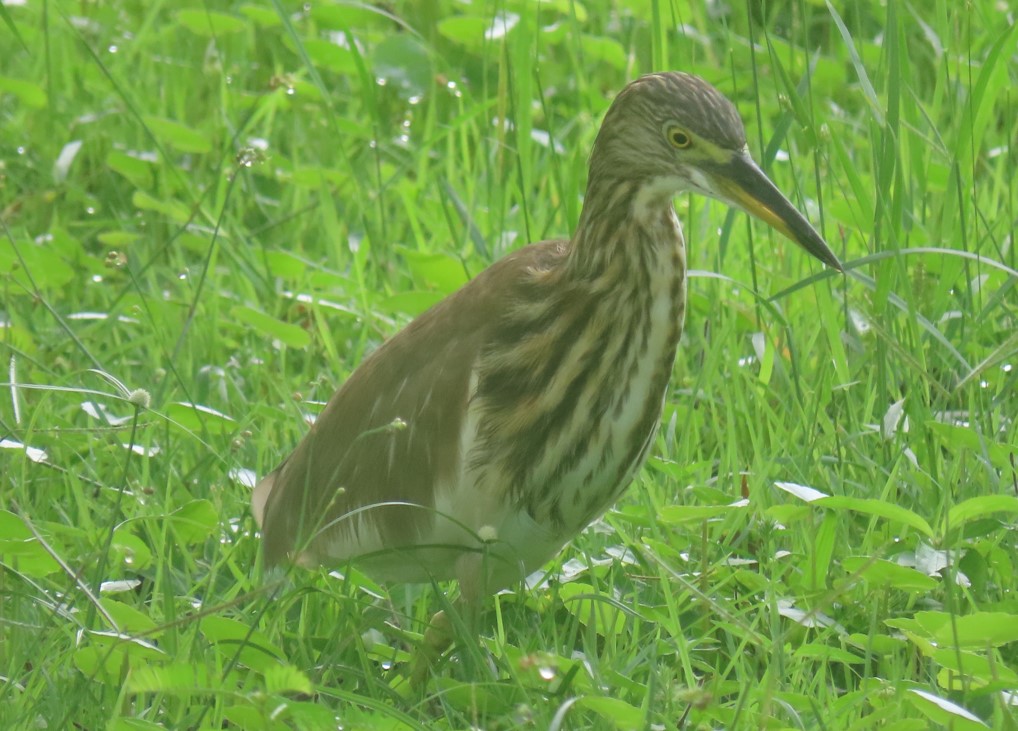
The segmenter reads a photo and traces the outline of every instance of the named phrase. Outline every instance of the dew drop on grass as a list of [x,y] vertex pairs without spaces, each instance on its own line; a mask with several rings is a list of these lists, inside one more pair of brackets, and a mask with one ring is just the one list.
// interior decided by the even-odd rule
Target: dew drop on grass
[[23,146],[18,146],[16,149],[18,155],[24,155],[27,149]]
[[114,44],[108,47],[108,52],[112,54],[113,54],[117,53],[119,49],[117,48],[119,47]]
[[1013,368],[1012,364],[1008,363],[1006,363],[1001,366],[1002,371],[1005,373],[1009,373],[1011,372]]
[[541,666],[538,671],[539,675],[542,679],[546,681],[550,681],[554,679],[556,675],[555,669],[547,666]]

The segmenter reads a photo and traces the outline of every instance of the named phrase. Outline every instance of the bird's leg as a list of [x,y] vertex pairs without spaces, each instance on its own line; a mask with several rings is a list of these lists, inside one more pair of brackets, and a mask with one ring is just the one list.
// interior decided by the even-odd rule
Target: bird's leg
[[477,638],[480,613],[479,597],[485,594],[484,557],[476,553],[466,553],[457,560],[456,571],[460,588],[460,596],[450,608],[451,614],[444,609],[434,614],[425,631],[420,648],[411,665],[410,681],[412,688],[419,689],[425,685],[433,668],[444,653],[451,647],[457,636],[457,629],[465,629],[465,637]]
[[431,619],[424,633],[421,645],[414,657],[411,665],[410,680],[411,688],[420,689],[424,687],[431,674],[433,668],[444,653],[452,644],[455,638],[455,631],[452,620],[444,610],[439,610]]

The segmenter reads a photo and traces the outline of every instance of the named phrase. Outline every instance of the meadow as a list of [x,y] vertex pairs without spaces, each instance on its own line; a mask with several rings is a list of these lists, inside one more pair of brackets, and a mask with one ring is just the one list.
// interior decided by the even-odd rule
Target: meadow
[[[887,729],[1018,729],[1018,184],[1018,32],[1009,3],[887,0],[693,3],[682,0],[432,0],[391,2],[8,0],[0,6],[0,729]],[[845,275],[826,269],[777,233],[718,203],[687,194],[675,201],[688,243],[691,274],[686,325],[652,456],[624,498],[530,582],[490,598],[478,638],[463,636],[421,692],[408,687],[406,668],[432,613],[456,597],[456,585],[383,586],[349,566],[264,577],[249,502],[252,483],[287,455],[330,395],[372,348],[504,254],[530,241],[569,236],[580,214],[590,145],[612,96],[639,74],[671,68],[701,75],[726,93],[743,113],[752,155],[814,224],[845,264]]]

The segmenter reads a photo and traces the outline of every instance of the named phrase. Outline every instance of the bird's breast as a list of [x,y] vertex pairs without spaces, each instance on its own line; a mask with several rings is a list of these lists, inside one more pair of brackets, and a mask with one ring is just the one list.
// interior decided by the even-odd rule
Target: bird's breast
[[[660,419],[662,403],[682,329],[685,306],[685,252],[676,216],[670,206],[656,217],[656,225],[627,243],[633,246],[610,288],[577,289],[569,299],[548,292],[546,302],[531,302],[519,308],[518,319],[505,326],[514,333],[514,343],[497,343],[478,361],[462,443],[464,478],[457,483],[469,494],[448,495],[449,503],[470,499],[481,509],[475,520],[494,528],[517,549],[528,570],[537,567],[611,504],[626,487],[645,458]],[[535,346],[540,350],[528,356],[528,347]]]

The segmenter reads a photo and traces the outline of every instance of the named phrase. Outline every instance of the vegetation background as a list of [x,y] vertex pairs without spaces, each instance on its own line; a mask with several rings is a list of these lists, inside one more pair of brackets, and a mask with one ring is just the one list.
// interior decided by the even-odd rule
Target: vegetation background
[[[6,0],[0,7],[0,349],[5,367],[0,425],[0,727],[7,729],[303,728],[912,729],[1018,729],[1017,251],[1018,36],[1012,6],[999,0],[695,2],[679,0],[434,0],[387,2]],[[287,583],[261,582],[249,486],[292,448],[321,404],[372,347],[507,251],[529,241],[568,234],[580,214],[589,148],[610,98],[634,76],[661,68],[697,72],[729,94],[745,116],[752,152],[825,235],[849,269],[837,276],[744,216],[693,196],[677,199],[694,271],[688,321],[653,458],[625,498],[550,565],[545,582],[492,598],[480,644],[465,639],[421,695],[408,690],[404,663],[448,587],[379,587],[358,573],[294,572]]]

